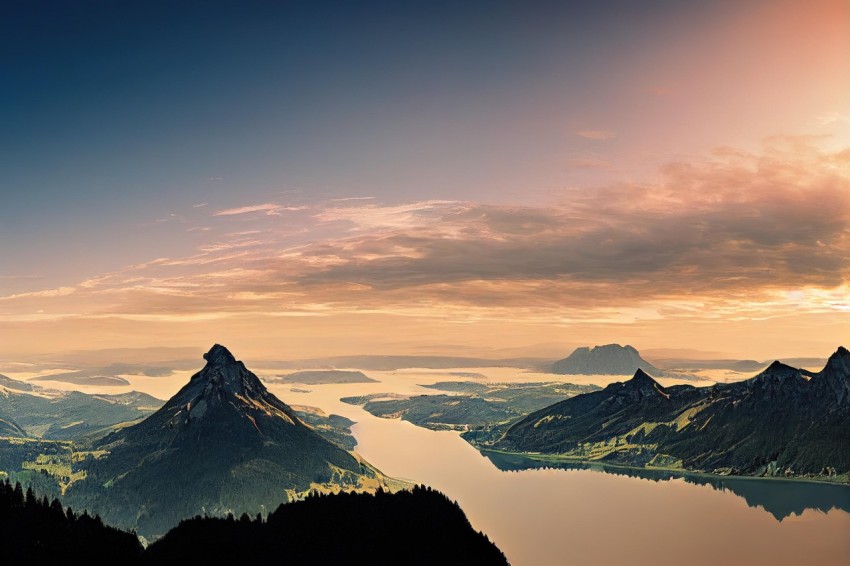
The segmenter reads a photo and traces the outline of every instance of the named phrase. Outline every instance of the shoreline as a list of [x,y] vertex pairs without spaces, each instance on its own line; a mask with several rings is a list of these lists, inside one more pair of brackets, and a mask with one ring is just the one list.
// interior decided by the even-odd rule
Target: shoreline
[[[850,488],[850,481],[800,477],[787,477],[715,474],[708,472],[678,468],[656,467],[643,467],[609,463],[596,460],[588,460],[558,455],[549,455],[541,453],[513,452],[481,447],[472,445],[486,458],[486,452],[524,458],[542,463],[549,462],[555,463],[559,462],[606,468],[652,472],[668,472],[675,474],[704,477],[714,479],[730,478],[735,479],[780,481],[791,482],[800,482],[842,486]],[[579,469],[593,469],[588,467]]]

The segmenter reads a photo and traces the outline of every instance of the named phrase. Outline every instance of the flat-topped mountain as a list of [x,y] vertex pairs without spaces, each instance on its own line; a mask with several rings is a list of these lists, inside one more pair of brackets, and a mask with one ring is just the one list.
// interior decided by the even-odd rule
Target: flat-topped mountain
[[829,359],[822,371],[815,373],[775,362],[753,378],[741,382],[698,388],[688,385],[663,387],[642,370],[637,370],[631,380],[610,385],[601,391],[576,396],[533,413],[510,427],[493,446],[502,450],[563,455],[570,458],[734,474],[832,477],[850,473],[850,352],[841,346]]
[[121,429],[103,438],[94,448],[109,453],[87,464],[87,481],[76,484],[67,493],[67,501],[74,507],[87,507],[117,526],[136,528],[142,534],[161,534],[184,518],[200,514],[214,515],[267,512],[280,503],[312,489],[331,490],[338,488],[375,488],[382,485],[382,478],[375,470],[350,453],[326,440],[302,422],[290,407],[268,391],[258,378],[221,345],[215,345],[204,357],[207,365],[160,409],[138,424]]
[[638,370],[642,370],[656,376],[664,375],[664,372],[643,359],[635,348],[629,345],[609,344],[600,346],[577,348],[570,356],[554,363],[551,370],[554,374],[571,375],[579,374],[586,375],[632,375]]

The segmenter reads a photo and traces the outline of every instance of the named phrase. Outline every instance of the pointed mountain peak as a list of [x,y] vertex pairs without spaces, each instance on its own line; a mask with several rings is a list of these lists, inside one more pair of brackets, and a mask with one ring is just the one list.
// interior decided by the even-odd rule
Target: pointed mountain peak
[[208,352],[203,355],[203,357],[209,364],[218,365],[227,365],[236,363],[236,359],[226,347],[216,343],[212,347]]
[[850,351],[843,347],[839,347],[836,352],[831,355],[823,369],[817,374],[815,374],[816,382],[819,386],[824,385],[833,392],[838,403],[850,405]]
[[654,379],[648,374],[641,369],[638,369],[630,380],[626,381],[624,385],[629,388],[646,389],[651,389],[660,391],[664,391],[664,388]]
[[650,376],[641,369],[638,369],[630,381],[641,382],[649,382],[656,383],[656,381]]
[[224,347],[216,343],[204,356],[207,361],[206,365],[191,377],[189,381],[156,412],[139,424],[121,430],[119,436],[140,441],[152,430],[163,431],[168,430],[170,434],[179,434],[186,430],[192,431],[215,422],[217,426],[246,429],[252,439],[255,432],[261,437],[270,429],[262,423],[276,422],[268,426],[275,427],[279,419],[288,425],[303,426],[289,406],[269,392],[256,375],[249,370]]
[[846,366],[850,365],[850,351],[843,346],[839,346],[837,350],[831,355],[827,362],[827,367],[832,366]]
[[758,375],[771,375],[775,374],[777,375],[796,374],[800,372],[800,369],[786,364],[778,360],[775,360]]
[[613,383],[606,387],[604,391],[609,391],[616,395],[624,395],[634,401],[649,398],[658,398],[662,397],[669,398],[668,391],[643,370],[637,369],[632,378],[624,382],[619,382]]
[[840,345],[837,350],[831,355],[823,369],[820,373],[838,374],[850,377],[850,351]]
[[804,373],[799,369],[788,365],[776,360],[756,376],[744,381],[751,384],[768,384],[781,385],[787,382],[800,380],[804,380]]
[[242,362],[237,360],[227,348],[219,344],[215,344],[203,357],[207,362],[204,368],[192,377],[189,385],[203,383],[205,387],[210,387],[214,390],[253,397],[263,395],[267,390],[255,374],[248,370]]

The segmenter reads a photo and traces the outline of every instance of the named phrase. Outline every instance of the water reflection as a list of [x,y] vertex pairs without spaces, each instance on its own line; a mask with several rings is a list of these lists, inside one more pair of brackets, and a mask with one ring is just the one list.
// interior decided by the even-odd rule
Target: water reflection
[[[358,423],[352,427],[359,455],[389,475],[427,484],[441,491],[459,503],[475,529],[484,531],[506,554],[514,566],[582,565],[677,566],[753,565],[850,564],[850,514],[839,500],[821,500],[818,505],[788,505],[775,511],[781,515],[809,507],[841,506],[827,513],[810,509],[779,521],[762,509],[747,506],[763,504],[756,491],[746,500],[727,488],[707,489],[683,479],[656,482],[585,470],[522,469],[506,474],[455,432],[427,430],[406,421],[374,417],[361,407],[339,402],[340,397],[390,392],[406,394],[430,393],[417,384],[445,381],[445,375],[431,377],[368,373],[382,382],[315,387],[311,392],[295,393],[276,385],[274,391],[289,403],[321,407],[327,414],[340,414]],[[669,479],[671,474],[662,474],[655,479]]]
[[516,471],[543,468],[574,470],[588,469],[613,474],[658,481],[669,481],[680,477],[689,483],[711,487],[716,490],[733,493],[744,499],[750,507],[760,507],[780,521],[791,516],[800,516],[807,508],[825,513],[835,508],[850,513],[850,486],[778,479],[766,479],[735,477],[723,477],[667,471],[617,467],[596,463],[542,462],[529,457],[483,450],[483,454],[501,471]]

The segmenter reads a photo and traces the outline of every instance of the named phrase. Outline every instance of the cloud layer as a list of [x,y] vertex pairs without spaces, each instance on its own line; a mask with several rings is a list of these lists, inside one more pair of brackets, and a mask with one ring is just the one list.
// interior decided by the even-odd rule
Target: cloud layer
[[550,206],[512,206],[446,201],[382,204],[366,199],[294,205],[286,202],[251,205],[207,213],[205,230],[190,226],[203,240],[191,256],[161,258],[114,273],[97,275],[73,287],[19,294],[0,298],[0,315],[8,320],[39,320],[53,316],[152,318],[236,316],[246,313],[267,316],[330,316],[342,312],[379,312],[424,317],[536,317],[554,321],[575,320],[610,322],[664,318],[769,317],[792,309],[810,313],[846,311],[850,273],[850,151],[828,153],[817,150],[811,139],[775,138],[757,155],[723,147],[708,160],[672,162],[661,169],[653,182],[625,182],[596,188],[564,190]]

